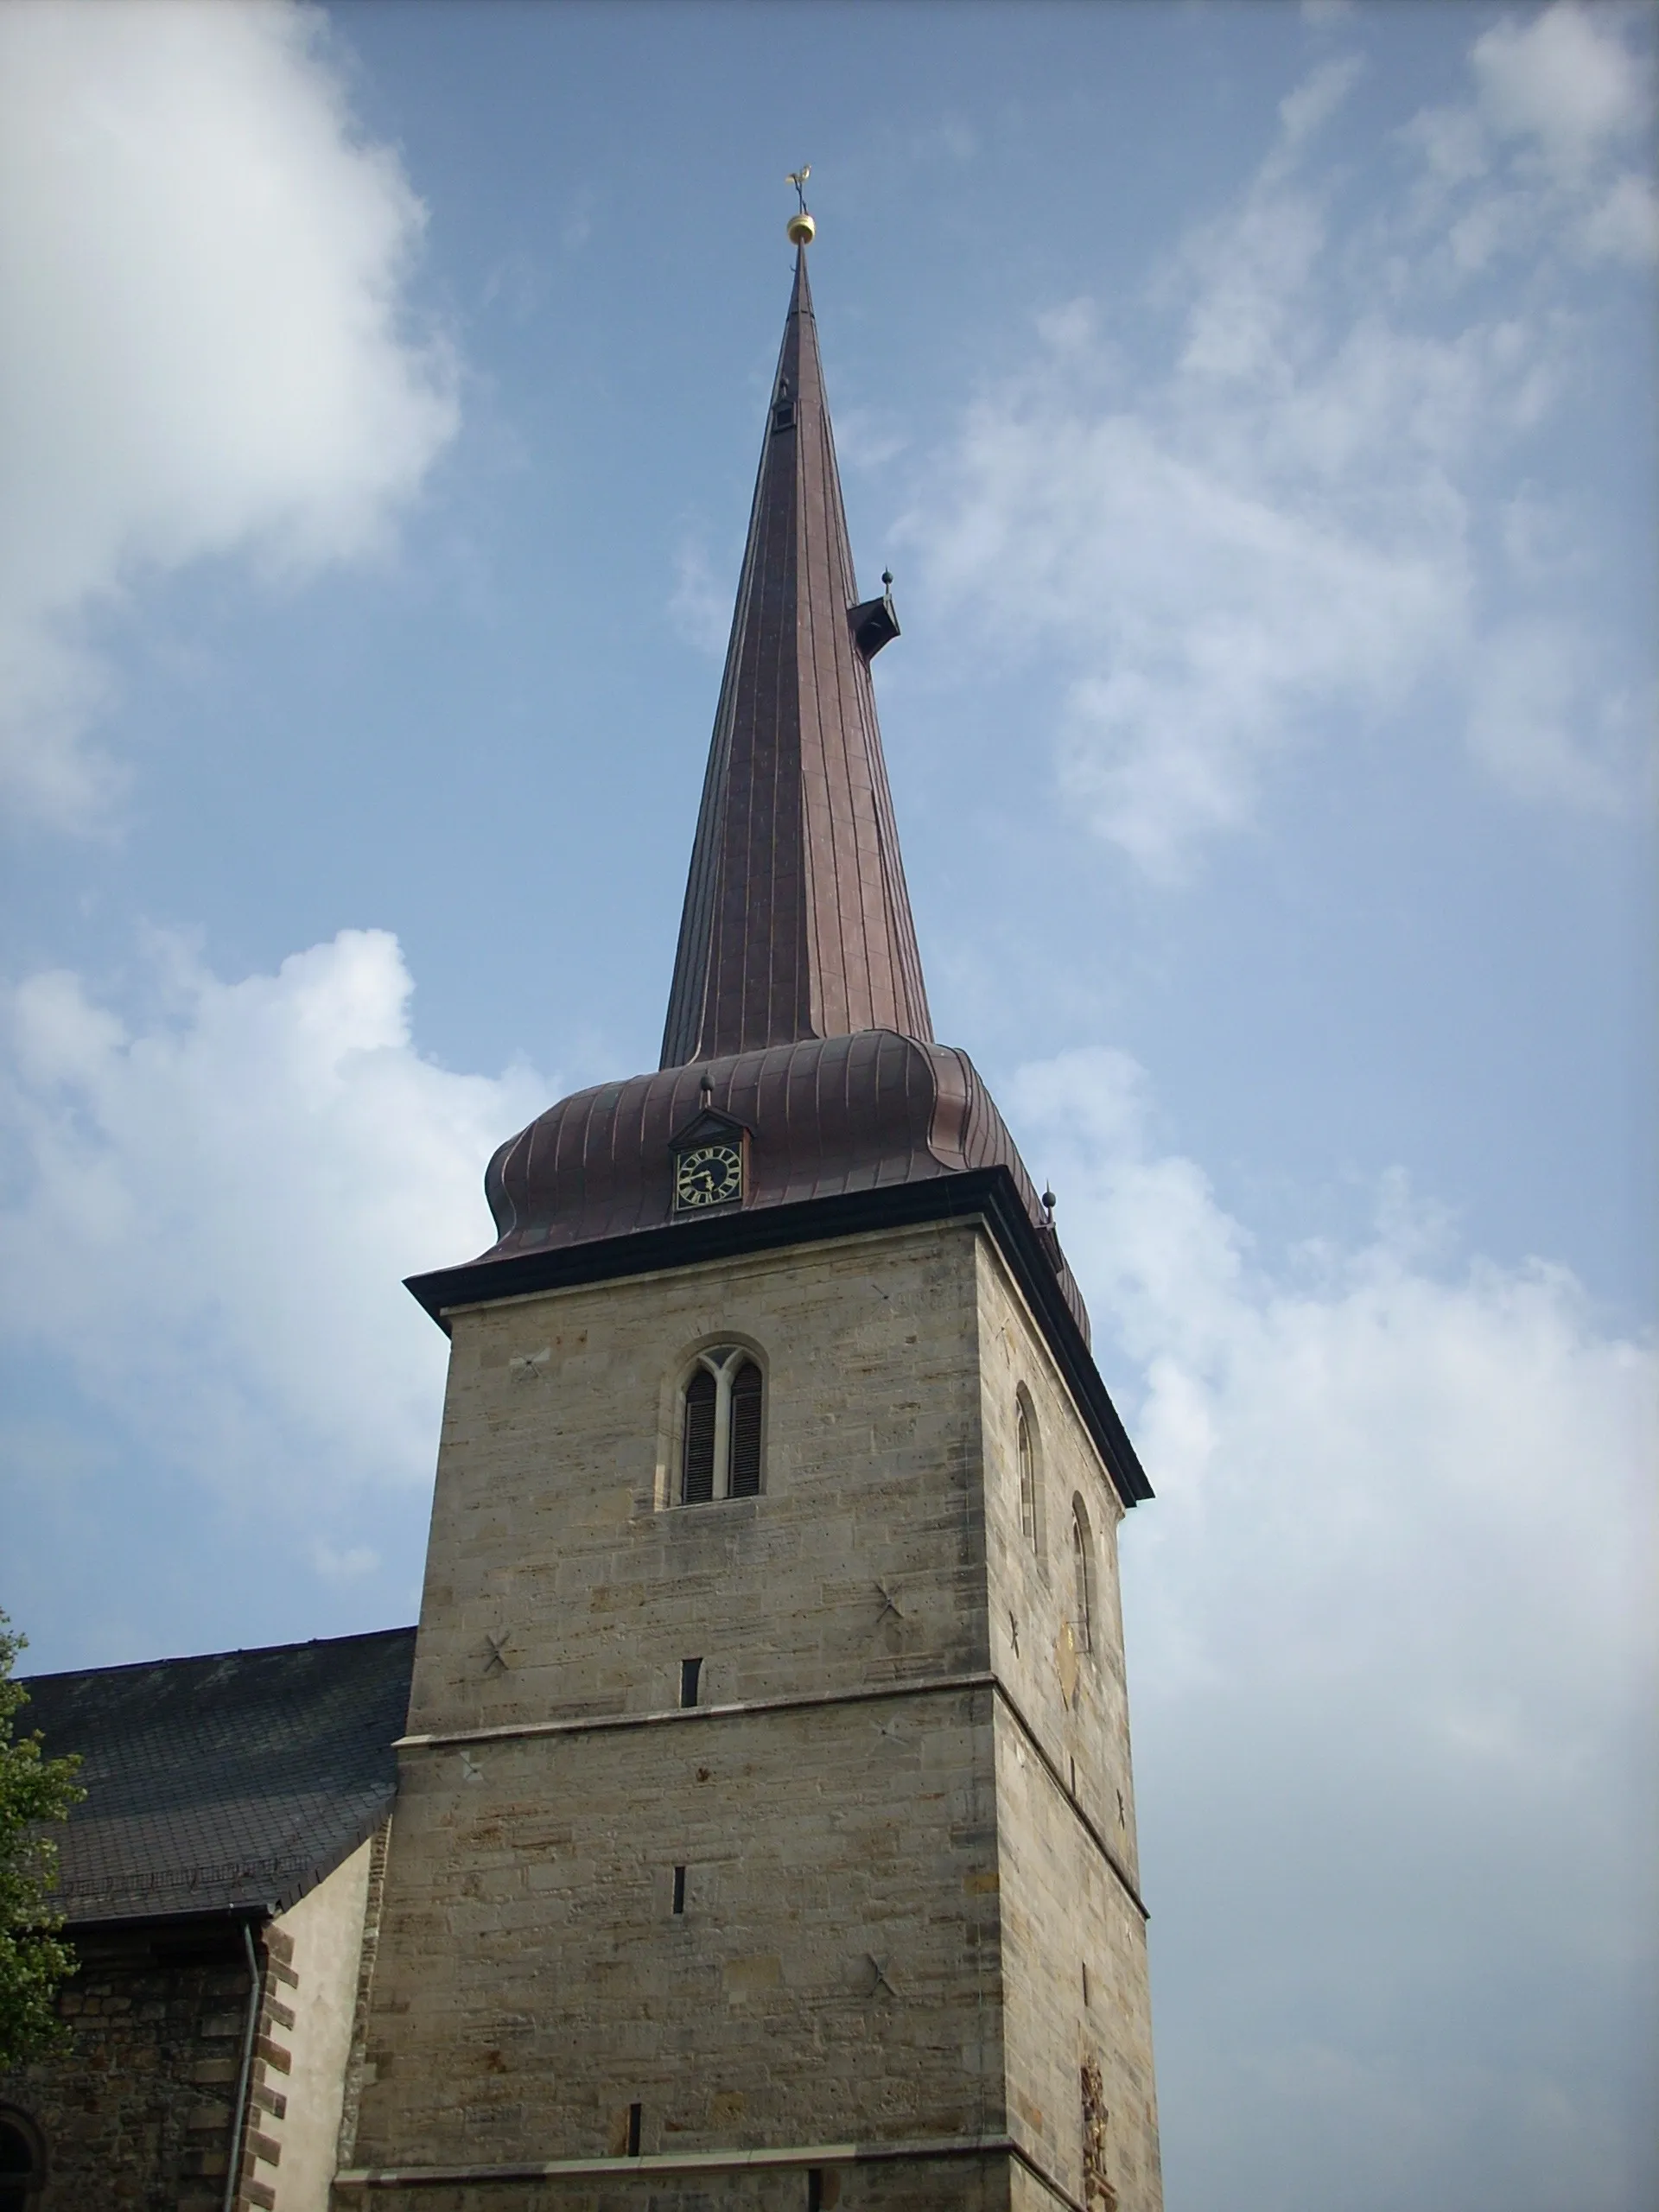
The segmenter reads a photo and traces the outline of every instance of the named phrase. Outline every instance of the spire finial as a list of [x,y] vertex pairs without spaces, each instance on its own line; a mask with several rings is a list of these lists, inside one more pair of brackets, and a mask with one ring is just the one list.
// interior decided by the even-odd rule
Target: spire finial
[[804,186],[810,175],[810,163],[804,163],[798,171],[788,173],[785,181],[795,188],[798,198],[798,210],[786,223],[786,235],[791,244],[802,248],[810,243],[816,234],[816,222],[804,204]]

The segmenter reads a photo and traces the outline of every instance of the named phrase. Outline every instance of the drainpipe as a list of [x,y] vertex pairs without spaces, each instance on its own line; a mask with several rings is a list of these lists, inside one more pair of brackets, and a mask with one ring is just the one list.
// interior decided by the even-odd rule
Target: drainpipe
[[243,2134],[248,2106],[251,2075],[263,1995],[262,1979],[249,1922],[245,1919],[241,1926],[250,1977],[250,1986],[241,2062],[237,2086],[227,2175],[221,2212],[233,2212],[238,2189]]

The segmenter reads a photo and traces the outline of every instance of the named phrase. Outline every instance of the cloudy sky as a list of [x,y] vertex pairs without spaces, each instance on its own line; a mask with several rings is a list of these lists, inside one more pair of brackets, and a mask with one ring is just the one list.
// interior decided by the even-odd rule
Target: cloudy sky
[[1170,2212],[1643,2212],[1651,2202],[1652,1773],[1644,1762],[1654,1408],[1654,16],[1634,9],[1306,6],[149,6],[0,9],[0,788],[6,804],[0,1595],[48,1669],[348,1631],[414,1615],[444,1345],[398,1283],[488,1241],[479,1179],[493,1146],[564,1089],[652,1065],[766,392],[788,289],[784,171],[810,159],[820,327],[864,585],[890,563],[905,635],[878,670],[888,754],[937,1020],[988,1072],[1034,1173],[1052,1179],[1106,1370],[1160,1495],[1123,1532]]

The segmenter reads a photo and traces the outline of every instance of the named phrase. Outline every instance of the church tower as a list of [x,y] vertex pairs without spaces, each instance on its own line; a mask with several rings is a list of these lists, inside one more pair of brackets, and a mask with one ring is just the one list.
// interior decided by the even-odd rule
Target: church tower
[[1053,1225],[968,1056],[933,1040],[876,719],[870,664],[899,631],[890,595],[857,597],[809,289],[804,213],[791,224],[798,257],[696,830],[658,1071],[567,1097],[499,1150],[486,1179],[499,1240],[478,1260],[410,1282],[453,1342],[410,1707],[378,1915],[378,1955],[364,1979],[334,2203],[448,2212],[866,2212],[1158,2211],[1160,2183],[1116,1565],[1116,1524],[1150,1491],[1090,1356],[1087,1317]]

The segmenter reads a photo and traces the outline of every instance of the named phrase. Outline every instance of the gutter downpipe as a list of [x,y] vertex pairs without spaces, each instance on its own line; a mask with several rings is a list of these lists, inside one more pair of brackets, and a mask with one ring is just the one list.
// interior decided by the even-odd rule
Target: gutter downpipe
[[233,2212],[239,2185],[242,2142],[248,2105],[251,2068],[263,1994],[262,1980],[248,1919],[240,1923],[250,1975],[248,2007],[236,2095],[230,2148],[230,2158],[221,2212]]

